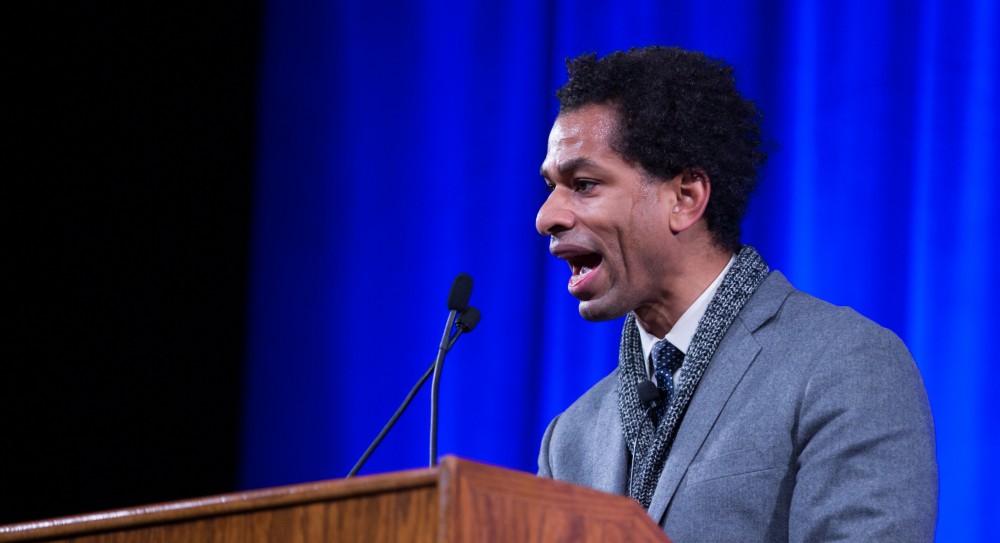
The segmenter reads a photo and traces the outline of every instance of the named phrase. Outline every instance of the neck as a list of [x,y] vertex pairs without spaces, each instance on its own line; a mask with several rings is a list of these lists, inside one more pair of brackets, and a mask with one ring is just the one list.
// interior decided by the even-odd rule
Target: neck
[[647,331],[660,338],[665,337],[680,318],[719,275],[732,257],[732,253],[711,245],[687,255],[679,261],[674,273],[665,279],[664,295],[654,303],[645,304],[634,309],[637,320]]

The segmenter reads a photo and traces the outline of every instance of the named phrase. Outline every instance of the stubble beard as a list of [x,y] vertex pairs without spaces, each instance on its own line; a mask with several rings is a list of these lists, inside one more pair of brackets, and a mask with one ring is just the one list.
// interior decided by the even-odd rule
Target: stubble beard
[[[578,309],[580,316],[584,319],[591,322],[600,322],[612,320],[619,318],[625,315],[633,309],[628,303],[623,300],[610,300],[593,299],[584,301],[580,300]],[[612,293],[608,292],[602,298],[607,296]]]

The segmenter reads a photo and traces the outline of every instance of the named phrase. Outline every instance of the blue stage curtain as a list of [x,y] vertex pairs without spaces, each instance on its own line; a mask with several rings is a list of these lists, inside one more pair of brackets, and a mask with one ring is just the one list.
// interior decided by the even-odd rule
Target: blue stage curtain
[[[898,333],[910,347],[923,373],[936,419],[941,480],[940,542],[1000,540],[1000,469],[996,465],[999,369],[995,352],[998,258],[991,245],[1000,231],[995,173],[999,148],[997,9],[992,1],[699,1],[409,2],[382,3],[285,0],[267,6],[262,55],[249,349],[242,465],[243,486],[256,487],[343,476],[433,358],[446,314],[445,300],[454,274],[468,272],[476,281],[472,301],[484,314],[479,329],[462,338],[448,359],[442,384],[440,451],[533,472],[539,439],[548,420],[615,366],[621,322],[585,323],[565,289],[568,267],[547,254],[547,241],[534,231],[534,215],[546,195],[538,171],[556,106],[554,92],[565,80],[566,57],[651,44],[676,45],[724,58],[735,65],[741,90],[761,106],[773,152],[744,224],[744,239],[803,290],[857,310]],[[423,392],[362,473],[418,467],[427,464],[428,394]]]

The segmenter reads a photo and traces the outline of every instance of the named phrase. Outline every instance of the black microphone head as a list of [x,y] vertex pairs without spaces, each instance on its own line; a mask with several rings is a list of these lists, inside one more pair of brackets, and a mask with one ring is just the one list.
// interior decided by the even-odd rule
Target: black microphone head
[[636,385],[640,403],[645,406],[655,401],[660,399],[660,392],[655,383],[650,380],[645,380]]
[[461,273],[456,276],[448,296],[448,309],[451,311],[464,311],[468,306],[473,284],[472,278],[468,274]]
[[476,307],[470,306],[458,318],[457,326],[461,328],[464,333],[471,332],[477,325],[481,317],[480,311]]

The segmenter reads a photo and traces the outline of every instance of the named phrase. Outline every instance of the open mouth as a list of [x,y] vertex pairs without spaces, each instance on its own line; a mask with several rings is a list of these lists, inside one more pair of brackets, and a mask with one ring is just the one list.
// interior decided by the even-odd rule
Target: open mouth
[[572,271],[572,276],[570,280],[570,286],[574,286],[581,282],[586,276],[599,267],[603,259],[598,253],[590,253],[572,257],[567,259]]

